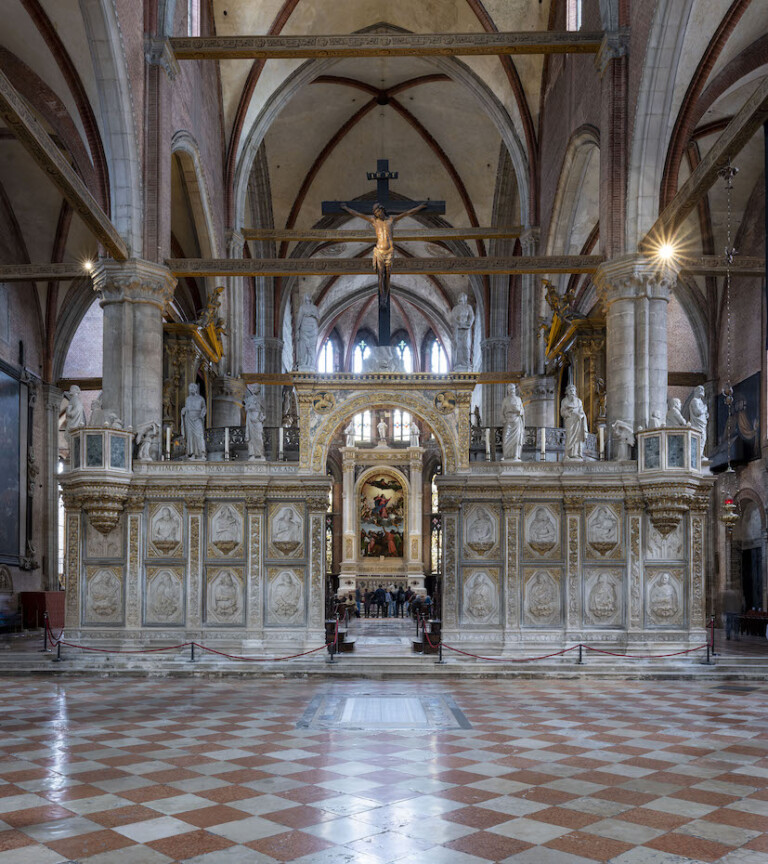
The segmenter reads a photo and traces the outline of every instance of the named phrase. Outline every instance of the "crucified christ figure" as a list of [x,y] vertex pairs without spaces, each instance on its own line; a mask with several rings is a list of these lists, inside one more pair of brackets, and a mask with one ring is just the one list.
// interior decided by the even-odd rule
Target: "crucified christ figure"
[[373,217],[354,210],[345,204],[341,204],[342,208],[351,215],[361,218],[373,225],[377,239],[376,245],[373,251],[373,264],[378,276],[380,302],[387,306],[389,301],[389,288],[391,268],[394,253],[393,232],[393,224],[406,217],[411,216],[428,206],[425,202],[409,210],[390,216],[380,203],[376,203],[373,208]]

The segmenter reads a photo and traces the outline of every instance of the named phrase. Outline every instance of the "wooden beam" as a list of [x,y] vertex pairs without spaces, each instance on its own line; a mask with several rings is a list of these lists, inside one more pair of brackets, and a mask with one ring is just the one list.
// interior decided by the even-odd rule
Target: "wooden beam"
[[[339,243],[370,242],[376,238],[371,228],[361,228],[357,230],[321,229],[308,228],[304,229],[244,229],[240,232],[247,241],[259,241],[290,242],[309,241]],[[397,228],[396,237],[397,242],[412,241],[430,242],[487,239],[517,239],[525,230],[523,226],[511,226],[507,227],[478,227],[417,229]]]
[[128,248],[107,215],[40,123],[25,101],[15,89],[5,74],[0,71],[0,117],[15,136],[55,185],[92,234],[116,260],[128,259]]
[[77,279],[89,275],[82,265],[73,263],[57,263],[52,264],[8,264],[0,265],[0,282],[8,283],[13,282],[49,281],[65,281]]
[[641,251],[648,251],[663,242],[671,242],[676,231],[718,178],[718,173],[727,163],[729,158],[736,156],[768,118],[768,77],[762,79],[754,91],[701,160],[696,168],[658,218],[640,244]]
[[91,377],[89,378],[63,378],[56,381],[56,386],[63,391],[68,390],[71,386],[75,385],[79,386],[81,390],[87,391],[102,390],[102,378],[98,377]]
[[[723,256],[702,256],[695,258],[687,258],[681,260],[680,270],[691,275],[718,276],[725,276],[727,271],[726,265]],[[730,272],[732,276],[764,278],[765,272],[765,258],[735,255],[733,262],[730,267]]]
[[[411,258],[397,258],[393,260],[392,275],[475,275],[498,274],[554,274],[593,273],[604,260],[604,256],[540,256],[532,257],[484,258],[479,257]],[[309,275],[334,276],[373,275],[371,258],[230,259],[168,259],[166,263],[176,277],[277,276],[304,276]]]
[[364,33],[340,35],[288,36],[247,35],[206,37],[172,37],[169,41],[177,60],[212,59],[266,59],[397,56],[448,56],[545,54],[566,53],[597,54],[605,35],[601,32],[571,31],[524,31],[520,32],[419,34],[415,33]]

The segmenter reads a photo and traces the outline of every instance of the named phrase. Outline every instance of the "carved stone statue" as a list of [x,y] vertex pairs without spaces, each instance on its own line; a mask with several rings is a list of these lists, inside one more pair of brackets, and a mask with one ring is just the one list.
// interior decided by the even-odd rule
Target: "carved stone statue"
[[666,425],[673,427],[685,427],[689,425],[688,421],[683,416],[681,409],[681,399],[673,397],[668,400],[668,408],[666,420]]
[[661,620],[673,618],[677,614],[679,607],[679,603],[677,593],[674,586],[671,582],[670,573],[663,572],[650,592],[650,610],[653,616]]
[[649,429],[657,429],[663,427],[665,423],[665,421],[660,411],[657,409],[651,412],[651,417],[649,423]]
[[688,417],[691,427],[700,433],[701,437],[701,447],[700,452],[703,460],[707,436],[707,430],[709,415],[709,411],[705,399],[705,390],[703,386],[699,385],[694,390],[688,405]]
[[160,432],[160,426],[156,421],[152,421],[139,428],[135,435],[135,442],[138,447],[138,459],[142,461],[151,461],[155,443],[158,439]]
[[588,430],[587,420],[582,401],[578,396],[575,385],[571,384],[566,387],[566,395],[561,402],[560,411],[566,431],[565,450],[565,458],[573,460],[583,460],[583,448]]
[[248,445],[249,461],[264,460],[264,442],[263,425],[266,414],[260,385],[256,384],[253,390],[249,391],[244,402],[246,416],[245,431],[245,439]]
[[555,587],[551,579],[541,572],[535,574],[530,585],[529,600],[529,610],[532,615],[539,618],[547,618],[553,615],[556,609],[557,597]]
[[298,421],[293,386],[283,387],[282,421],[282,425],[286,428],[294,428],[298,423]]
[[502,447],[504,460],[513,461],[520,461],[525,432],[525,415],[523,403],[516,385],[512,383],[507,385],[507,394],[502,403],[502,414],[504,423]]
[[345,427],[344,431],[346,443],[346,447],[354,447],[355,443],[355,429],[354,420],[351,420],[349,424]]
[[379,440],[379,443],[386,443],[387,423],[382,418],[377,424],[377,428]]
[[453,327],[453,371],[470,371],[471,345],[471,333],[474,320],[474,313],[467,301],[467,294],[461,293],[459,302],[453,309],[451,313],[451,320]]
[[615,587],[609,579],[607,574],[603,573],[598,578],[597,582],[592,590],[589,601],[589,608],[594,617],[598,619],[603,619],[612,617],[616,613],[617,607],[617,600]]
[[615,458],[620,461],[627,460],[631,458],[631,449],[635,443],[635,436],[633,431],[631,425],[621,420],[616,420],[612,425],[614,440],[616,447],[616,451]]
[[415,421],[411,421],[409,428],[410,442],[410,447],[416,447],[420,446],[420,430],[418,425]]
[[96,428],[103,427],[105,424],[105,415],[102,404],[103,394],[99,393],[92,403],[89,421],[89,426]]
[[86,416],[79,386],[73,384],[65,395],[69,403],[66,409],[66,431],[71,434],[86,425]]
[[312,301],[309,295],[305,295],[297,316],[297,361],[298,371],[316,372],[316,360],[319,318],[319,311],[317,307]]
[[190,383],[186,400],[181,412],[181,432],[186,444],[186,451],[188,458],[195,460],[204,460],[206,456],[205,434],[205,419],[207,410],[205,400],[199,393],[199,386],[195,383]]

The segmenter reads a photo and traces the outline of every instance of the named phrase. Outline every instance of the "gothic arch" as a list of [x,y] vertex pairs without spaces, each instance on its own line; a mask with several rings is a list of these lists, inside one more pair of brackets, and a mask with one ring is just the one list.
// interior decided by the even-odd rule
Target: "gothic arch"
[[63,375],[64,366],[71,343],[85,314],[98,299],[93,289],[90,277],[83,276],[72,282],[56,322],[52,368],[52,381],[56,383]]
[[171,155],[178,157],[187,185],[191,210],[191,215],[196,227],[203,257],[217,258],[221,257],[220,244],[218,239],[210,196],[198,145],[194,137],[186,130],[179,130],[174,134],[171,144]]

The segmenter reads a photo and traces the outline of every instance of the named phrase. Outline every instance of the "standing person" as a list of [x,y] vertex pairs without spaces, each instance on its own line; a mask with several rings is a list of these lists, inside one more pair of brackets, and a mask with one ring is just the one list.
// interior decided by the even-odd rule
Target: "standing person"
[[390,597],[389,606],[389,617],[395,617],[396,611],[396,602],[397,590],[395,586],[391,584],[389,592]]
[[396,598],[396,616],[402,618],[403,616],[403,608],[405,601],[405,592],[402,586],[400,586],[397,591]]
[[364,594],[364,612],[365,618],[370,618],[372,600],[373,598],[373,593],[368,587]]
[[392,598],[390,590],[386,588],[385,595],[385,613],[384,617],[390,617],[391,604]]
[[376,589],[374,597],[376,606],[376,618],[384,617],[383,611],[385,602],[385,593],[383,588],[380,584]]
[[356,617],[360,619],[362,594],[360,587],[356,585],[355,592],[355,597]]
[[432,598],[428,594],[423,601],[422,608],[422,613],[426,619],[430,619],[432,608]]
[[410,606],[414,593],[409,585],[405,592],[404,610],[404,614],[407,618],[410,614]]

